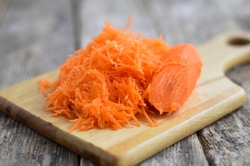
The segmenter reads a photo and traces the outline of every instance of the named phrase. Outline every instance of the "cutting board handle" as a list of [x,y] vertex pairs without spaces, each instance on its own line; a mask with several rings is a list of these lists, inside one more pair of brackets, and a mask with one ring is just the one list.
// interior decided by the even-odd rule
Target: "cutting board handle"
[[240,64],[249,62],[250,60],[250,34],[246,33],[233,33],[235,34],[230,34],[225,36],[223,39],[224,39],[223,43],[225,44],[225,47],[229,47],[235,50],[231,52],[233,53],[226,55],[225,53],[224,62],[222,68],[224,72],[235,66]]
[[230,33],[224,34],[211,40],[211,41],[199,47],[199,52],[203,62],[203,63],[207,65],[204,65],[200,81],[208,80],[212,80],[219,77],[224,76],[226,71],[235,66],[240,64],[249,62],[250,60],[250,34],[248,33],[240,32],[234,33]]

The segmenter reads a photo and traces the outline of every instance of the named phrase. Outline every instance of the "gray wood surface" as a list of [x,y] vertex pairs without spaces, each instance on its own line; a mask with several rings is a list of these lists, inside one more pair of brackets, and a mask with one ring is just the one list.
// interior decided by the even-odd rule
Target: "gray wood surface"
[[[5,13],[1,12],[3,21],[0,28],[0,85],[1,87],[27,79],[45,72],[51,71],[65,61],[67,54],[71,53],[74,49],[73,28],[71,20],[71,7],[69,1],[56,0],[56,5],[51,5],[50,0],[41,1],[25,0],[13,0],[9,7],[6,1],[6,7],[0,6],[5,9]],[[41,135],[20,123],[5,115],[0,113],[0,166],[33,165],[66,165],[78,165],[78,156],[72,152]]]
[[[144,31],[144,36],[157,37],[162,33],[165,40],[172,44],[190,42],[198,45],[219,34],[230,31],[250,31],[250,3],[246,0],[216,0],[204,1],[192,0],[188,1],[182,0],[128,0],[124,1],[118,0],[56,0],[52,1],[46,0],[42,1],[36,0],[0,0],[0,87],[15,83],[52,70],[64,62],[69,54],[79,47],[84,47],[96,35],[100,32],[106,21],[112,21],[115,27],[123,28],[130,14],[133,18],[132,22],[135,32]],[[243,107],[213,124],[153,156],[138,165],[150,165],[250,165],[250,98],[248,97],[247,101]],[[93,163],[79,156],[23,125],[0,113],[0,165],[93,165]],[[249,74],[250,66],[246,64],[230,70],[227,74],[231,79],[243,87],[250,96],[250,78]]]

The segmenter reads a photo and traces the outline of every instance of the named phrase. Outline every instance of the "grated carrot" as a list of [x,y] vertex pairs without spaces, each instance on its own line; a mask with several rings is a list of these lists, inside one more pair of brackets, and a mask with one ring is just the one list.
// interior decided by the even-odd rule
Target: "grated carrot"
[[110,22],[107,22],[105,27],[99,35],[90,43],[85,48],[75,51],[75,56],[71,56],[65,63],[60,66],[60,73],[57,80],[51,83],[46,80],[40,80],[40,92],[46,95],[48,102],[45,108],[52,112],[55,117],[60,116],[64,116],[68,118],[74,123],[69,132],[71,132],[77,129],[82,130],[87,130],[93,128],[111,128],[115,130],[127,126],[140,126],[139,118],[145,118],[151,126],[157,126],[158,122],[149,116],[152,111],[148,105],[148,99],[154,100],[152,97],[148,98],[155,84],[151,85],[151,81],[159,71],[159,66],[162,66],[162,57],[166,56],[169,50],[173,47],[163,41],[162,36],[158,39],[144,38],[139,37],[142,34],[132,34],[132,28],[127,32],[129,26],[130,18],[124,30],[118,29],[113,27]]

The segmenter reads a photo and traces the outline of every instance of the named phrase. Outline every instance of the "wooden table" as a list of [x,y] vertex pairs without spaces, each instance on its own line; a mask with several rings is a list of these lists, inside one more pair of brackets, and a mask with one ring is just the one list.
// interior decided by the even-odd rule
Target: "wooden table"
[[[157,37],[162,34],[167,42],[174,44],[189,42],[198,45],[219,34],[230,31],[250,31],[250,3],[246,0],[216,0],[204,1],[192,0],[188,1],[182,0],[136,0],[128,0],[124,1],[114,0],[56,0],[52,1],[48,0],[0,0],[0,88],[38,75],[55,69],[66,60],[68,54],[72,54],[74,50],[85,46],[91,39],[101,31],[105,21],[112,21],[115,27],[124,27],[129,16],[133,16],[132,24],[135,32],[144,31],[144,36]],[[155,155],[139,164],[142,165],[250,165],[250,100],[249,96],[244,106],[233,113]],[[41,135],[24,125],[1,113],[0,114],[0,165],[70,165],[94,165],[85,159]],[[246,64],[234,68],[227,73],[230,78],[245,89],[250,96],[250,65]]]

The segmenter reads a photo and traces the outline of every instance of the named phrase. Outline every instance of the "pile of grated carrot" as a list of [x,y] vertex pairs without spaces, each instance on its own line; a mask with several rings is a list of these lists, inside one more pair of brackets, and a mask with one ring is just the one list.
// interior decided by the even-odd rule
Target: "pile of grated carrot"
[[158,126],[157,121],[150,116],[158,111],[161,114],[165,112],[171,112],[180,109],[183,104],[190,95],[194,88],[201,71],[202,64],[198,54],[194,47],[190,44],[184,44],[175,46],[171,46],[163,41],[162,37],[156,39],[146,38],[141,38],[139,34],[133,34],[132,28],[128,29],[128,22],[124,30],[115,28],[108,22],[102,32],[90,43],[85,48],[76,51],[75,56],[71,56],[60,68],[60,73],[56,81],[52,82],[42,79],[40,81],[40,92],[46,96],[47,102],[46,109],[52,112],[54,117],[61,116],[65,116],[73,122],[70,132],[77,129],[82,130],[87,130],[93,128],[106,128],[119,129],[126,126],[141,126],[138,118],[143,119],[144,117],[151,126]]

